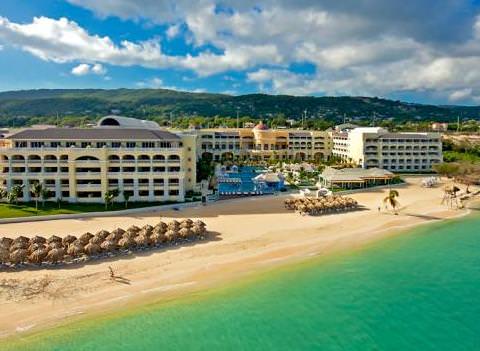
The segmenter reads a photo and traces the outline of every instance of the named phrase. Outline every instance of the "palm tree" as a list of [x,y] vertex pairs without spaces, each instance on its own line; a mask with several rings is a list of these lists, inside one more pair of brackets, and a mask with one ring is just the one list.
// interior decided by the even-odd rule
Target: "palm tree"
[[126,191],[123,191],[122,193],[124,200],[125,204],[125,208],[128,208],[128,202],[130,198],[131,195],[130,192]]
[[399,203],[397,199],[395,198],[399,197],[399,192],[396,190],[390,189],[389,193],[383,200],[384,203],[389,204],[393,209],[396,216],[397,214],[396,209],[399,205]]
[[7,198],[8,193],[6,189],[4,188],[0,188],[0,201],[6,198]]
[[38,201],[40,197],[43,190],[44,190],[43,185],[39,182],[35,182],[31,184],[30,189],[30,190],[35,198],[35,204],[36,210],[38,213]]
[[104,195],[105,207],[106,211],[108,208],[108,206],[112,204],[114,199],[119,195],[119,190],[117,189],[112,189],[114,190],[110,190],[106,191]]
[[18,205],[18,198],[22,195],[24,186],[23,184],[21,185],[17,185],[13,186],[11,190],[8,194],[7,197],[7,201],[10,203],[14,203]]
[[40,195],[42,199],[42,207],[46,206],[45,205],[45,201],[46,201],[51,197],[52,193],[49,189],[45,188],[43,188],[40,194]]

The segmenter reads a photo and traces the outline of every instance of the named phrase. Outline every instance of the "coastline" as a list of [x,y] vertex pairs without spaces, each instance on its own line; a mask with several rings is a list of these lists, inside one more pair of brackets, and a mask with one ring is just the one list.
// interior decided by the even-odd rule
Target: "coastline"
[[[441,199],[441,188],[422,189],[424,194],[418,194],[418,180],[410,179],[407,188],[401,190],[400,200],[404,206],[399,216],[377,212],[377,204],[387,190],[373,189],[369,192],[351,195],[368,208],[364,211],[316,217],[304,217],[282,210],[282,197],[265,199],[259,198],[241,200],[173,213],[166,213],[164,217],[173,218],[185,216],[197,217],[206,221],[213,230],[219,232],[219,239],[201,244],[137,255],[127,259],[99,261],[77,268],[42,269],[24,272],[0,273],[3,279],[5,274],[25,279],[45,273],[60,279],[66,279],[86,285],[88,289],[75,292],[70,296],[54,301],[39,299],[27,304],[1,300],[3,315],[0,320],[0,337],[6,337],[5,342],[40,332],[62,324],[63,328],[78,321],[105,318],[131,313],[135,308],[143,308],[161,303],[168,303],[179,297],[191,296],[231,284],[237,279],[241,281],[253,279],[280,267],[285,267],[318,257],[328,258],[337,253],[363,248],[382,239],[399,235],[419,225],[465,216],[472,211],[466,210],[449,210],[431,201]],[[132,286],[113,286],[105,277],[105,267],[114,264],[121,274],[132,280]],[[5,235],[5,230],[14,232],[22,229],[22,225],[13,225],[0,227],[0,235]],[[158,221],[158,214],[146,215],[134,220],[151,223],[153,218]],[[95,220],[94,226],[105,225],[106,218]],[[43,223],[37,230],[50,231],[48,223]],[[69,229],[68,224],[64,229],[66,234]],[[113,219],[117,224],[123,220]],[[22,319],[13,319],[14,314]],[[242,230],[249,233],[242,236]]]

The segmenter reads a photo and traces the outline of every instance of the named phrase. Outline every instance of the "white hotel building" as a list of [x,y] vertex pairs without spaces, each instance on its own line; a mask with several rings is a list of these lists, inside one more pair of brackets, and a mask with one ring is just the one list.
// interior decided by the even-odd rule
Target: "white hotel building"
[[103,196],[108,189],[119,189],[121,194],[115,201],[123,201],[123,192],[130,195],[129,201],[183,201],[185,192],[194,188],[196,172],[195,135],[176,134],[163,130],[154,122],[115,116],[108,116],[101,119],[95,128],[64,128],[26,129],[2,139],[0,149],[0,186],[9,190],[16,185],[24,185],[22,201],[31,201],[30,185],[34,182],[41,182],[52,192],[52,200],[57,199],[72,202],[103,202]]
[[343,161],[355,164],[363,168],[371,168],[376,167],[388,170],[394,172],[427,172],[431,171],[434,164],[442,162],[442,143],[440,134],[436,133],[391,133],[382,128],[374,127],[369,127],[365,128],[359,127],[353,129],[335,132],[332,133],[333,145],[332,155],[341,158]]

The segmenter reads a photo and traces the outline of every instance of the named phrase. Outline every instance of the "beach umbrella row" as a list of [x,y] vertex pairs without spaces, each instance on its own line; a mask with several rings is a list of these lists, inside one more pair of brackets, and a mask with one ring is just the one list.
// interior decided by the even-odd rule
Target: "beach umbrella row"
[[313,198],[286,199],[284,202],[285,208],[289,210],[293,210],[301,214],[316,215],[353,210],[358,208],[358,202],[352,198],[341,196],[334,195],[325,197]]
[[18,265],[24,263],[36,264],[69,262],[82,257],[88,258],[106,254],[111,256],[126,250],[144,249],[150,247],[156,247],[167,244],[177,243],[187,240],[203,239],[207,232],[205,223],[199,220],[185,219],[181,221],[174,220],[168,223],[160,222],[154,226],[148,224],[142,227],[133,225],[126,229],[118,228],[111,231],[102,230],[94,234],[87,232],[77,237],[73,235],[68,235],[62,238],[54,235],[48,238],[36,236],[30,238],[19,236],[13,239],[6,237],[0,238],[0,264]]

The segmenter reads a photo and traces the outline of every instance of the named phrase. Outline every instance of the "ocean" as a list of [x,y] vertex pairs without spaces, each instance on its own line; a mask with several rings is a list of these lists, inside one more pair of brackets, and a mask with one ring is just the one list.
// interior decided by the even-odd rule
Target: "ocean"
[[423,226],[408,232],[373,244],[359,250],[333,255],[327,258],[313,258],[304,263],[278,269],[213,290],[181,298],[176,301],[144,306],[111,317],[73,323],[63,327],[0,344],[0,350],[181,350],[420,350],[480,350],[480,217],[476,215],[455,220]]

